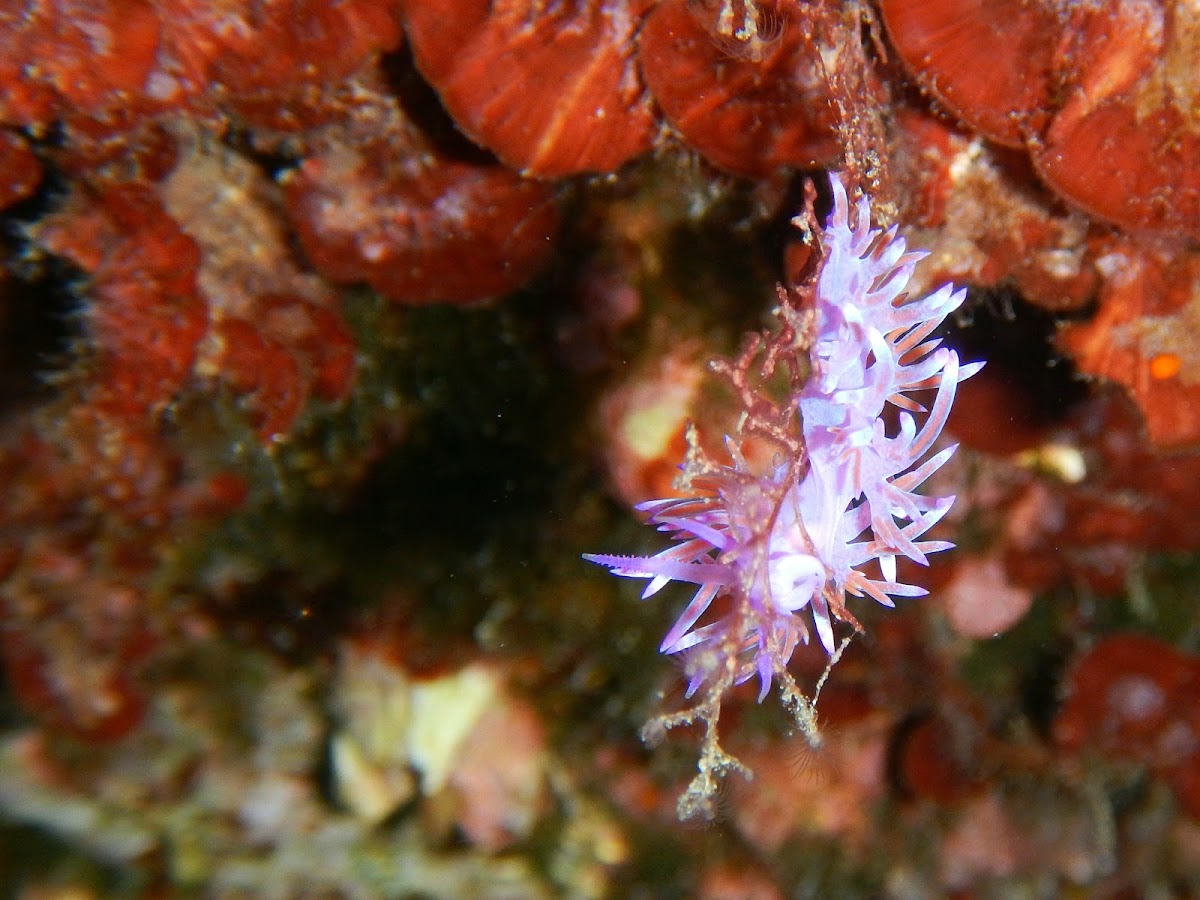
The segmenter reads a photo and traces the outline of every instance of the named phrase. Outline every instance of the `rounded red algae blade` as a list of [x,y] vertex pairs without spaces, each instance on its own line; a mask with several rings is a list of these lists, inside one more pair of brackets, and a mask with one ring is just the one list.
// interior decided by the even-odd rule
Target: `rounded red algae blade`
[[965,122],[994,141],[1011,146],[1023,146],[1031,116],[1043,111],[1049,100],[1051,63],[1058,35],[1058,20],[1050,3],[1041,0],[881,0],[881,12],[891,40],[902,61],[924,87]]
[[421,152],[397,157],[395,147],[335,145],[308,159],[285,182],[287,208],[306,255],[318,272],[337,282],[365,281],[388,298],[407,304],[470,302],[504,294],[524,284],[548,260],[559,219],[551,187],[524,179],[503,167],[459,162]]
[[1063,105],[1030,150],[1039,173],[1059,194],[1090,213],[1127,228],[1200,235],[1200,92],[1194,75],[1200,66],[1199,16],[1184,3],[1121,3],[1079,7],[1073,12],[1058,63]]
[[636,29],[651,0],[597,0],[551,5],[529,0],[445,0],[441,2],[405,1],[404,22],[418,69],[433,86],[460,129],[511,167],[538,178],[614,171],[624,163],[651,148],[658,124],[634,63]]
[[742,4],[740,15],[729,15],[729,4],[663,0],[647,18],[639,37],[639,59],[646,83],[671,125],[710,162],[734,173],[763,178],[782,166],[804,167],[830,162],[839,152],[831,93],[816,36],[817,10],[775,0]]
[[1195,716],[1195,693],[1200,684],[1200,660],[1180,653],[1175,647],[1156,638],[1134,634],[1115,634],[1095,644],[1076,662],[1069,677],[1066,700],[1055,721],[1055,737],[1060,744],[1073,752],[1090,745],[1107,754],[1131,757],[1157,766],[1177,762],[1173,755],[1163,755],[1169,744],[1162,739],[1181,722],[1200,728],[1200,717]]

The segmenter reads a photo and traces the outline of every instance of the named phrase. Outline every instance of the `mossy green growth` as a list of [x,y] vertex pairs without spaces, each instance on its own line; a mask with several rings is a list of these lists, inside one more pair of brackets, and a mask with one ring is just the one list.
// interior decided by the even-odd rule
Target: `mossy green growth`
[[387,596],[404,595],[424,628],[468,637],[502,600],[527,622],[555,616],[544,604],[546,581],[559,579],[564,558],[576,563],[579,548],[570,543],[572,521],[596,516],[596,489],[587,487],[589,460],[581,427],[584,407],[577,385],[547,353],[535,296],[522,294],[494,307],[400,309],[369,293],[350,296],[346,313],[359,346],[358,379],[352,396],[341,406],[311,408],[293,435],[275,447],[263,449],[229,409],[212,414],[204,427],[226,436],[223,462],[247,478],[251,490],[243,507],[193,543],[172,573],[175,584],[195,584],[203,594],[288,593],[300,599],[281,599],[280,612],[329,604],[367,611]]

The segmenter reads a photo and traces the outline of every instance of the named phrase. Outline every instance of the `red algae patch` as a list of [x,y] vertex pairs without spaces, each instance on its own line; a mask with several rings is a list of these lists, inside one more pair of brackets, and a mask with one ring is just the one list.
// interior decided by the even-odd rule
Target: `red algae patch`
[[123,98],[142,93],[155,66],[160,43],[161,23],[153,5],[147,0],[98,0],[55,0],[42,4],[8,3],[0,15],[0,111],[0,121],[29,125],[49,121],[64,112],[99,114],[121,107]]
[[37,189],[41,181],[43,172],[41,163],[26,141],[16,133],[0,130],[0,211],[31,196]]
[[1163,448],[1184,448],[1200,442],[1200,361],[1193,336],[1200,325],[1200,255],[1194,252],[1160,253],[1121,241],[1105,242],[1095,264],[1105,277],[1100,288],[1100,310],[1091,321],[1069,324],[1059,336],[1059,345],[1073,356],[1081,371],[1110,379],[1124,385],[1141,408],[1152,441]]
[[190,376],[207,323],[207,313],[196,284],[202,251],[165,210],[155,191],[131,183],[96,193],[80,193],[64,208],[39,226],[38,241],[49,251],[70,260],[92,277],[88,325],[100,355],[101,370],[94,401],[107,411],[129,420],[160,412],[175,398]]

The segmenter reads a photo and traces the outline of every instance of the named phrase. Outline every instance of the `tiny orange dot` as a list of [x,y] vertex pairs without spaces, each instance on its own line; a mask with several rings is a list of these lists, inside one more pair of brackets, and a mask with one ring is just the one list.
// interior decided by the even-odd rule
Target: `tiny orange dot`
[[1151,376],[1157,380],[1166,380],[1178,374],[1182,366],[1182,360],[1178,355],[1171,353],[1159,353],[1150,359],[1149,364]]

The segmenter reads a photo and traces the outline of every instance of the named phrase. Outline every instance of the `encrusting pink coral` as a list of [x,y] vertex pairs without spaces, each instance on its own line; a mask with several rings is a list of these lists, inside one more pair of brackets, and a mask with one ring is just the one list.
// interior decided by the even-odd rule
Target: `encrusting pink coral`
[[[954,445],[932,453],[949,414],[958,383],[980,370],[982,362],[960,366],[957,354],[931,335],[966,296],[948,284],[924,298],[910,298],[904,290],[924,253],[908,252],[896,229],[871,229],[869,202],[863,197],[853,210],[837,175],[831,176],[834,206],[822,236],[823,257],[815,283],[780,292],[776,332],[752,336],[738,360],[713,366],[728,377],[744,408],[739,434],[726,439],[732,465],[711,462],[693,438],[681,484],[697,496],[650,501],[637,506],[659,530],[670,534],[676,543],[652,557],[586,555],[619,576],[651,579],[642,596],[649,597],[673,580],[698,584],[699,589],[660,645],[662,653],[684,654],[689,696],[708,683],[708,699],[697,710],[711,724],[705,752],[717,770],[737,765],[715,747],[716,696],[727,687],[759,676],[761,702],[777,677],[785,700],[803,721],[813,711],[786,670],[794,650],[810,633],[799,613],[809,608],[822,646],[836,659],[833,619],[861,627],[846,607],[846,593],[893,606],[892,596],[922,596],[926,589],[897,581],[897,555],[927,566],[928,554],[951,548],[949,541],[921,539],[948,512],[954,497],[928,497],[915,491],[954,454]],[[754,472],[741,453],[741,437],[765,437],[780,450],[767,472]],[[790,385],[781,403],[767,390],[781,363]],[[937,391],[928,410],[910,395],[926,389]],[[667,727],[691,720],[684,716],[662,720]],[[719,615],[712,605],[723,595]]]

